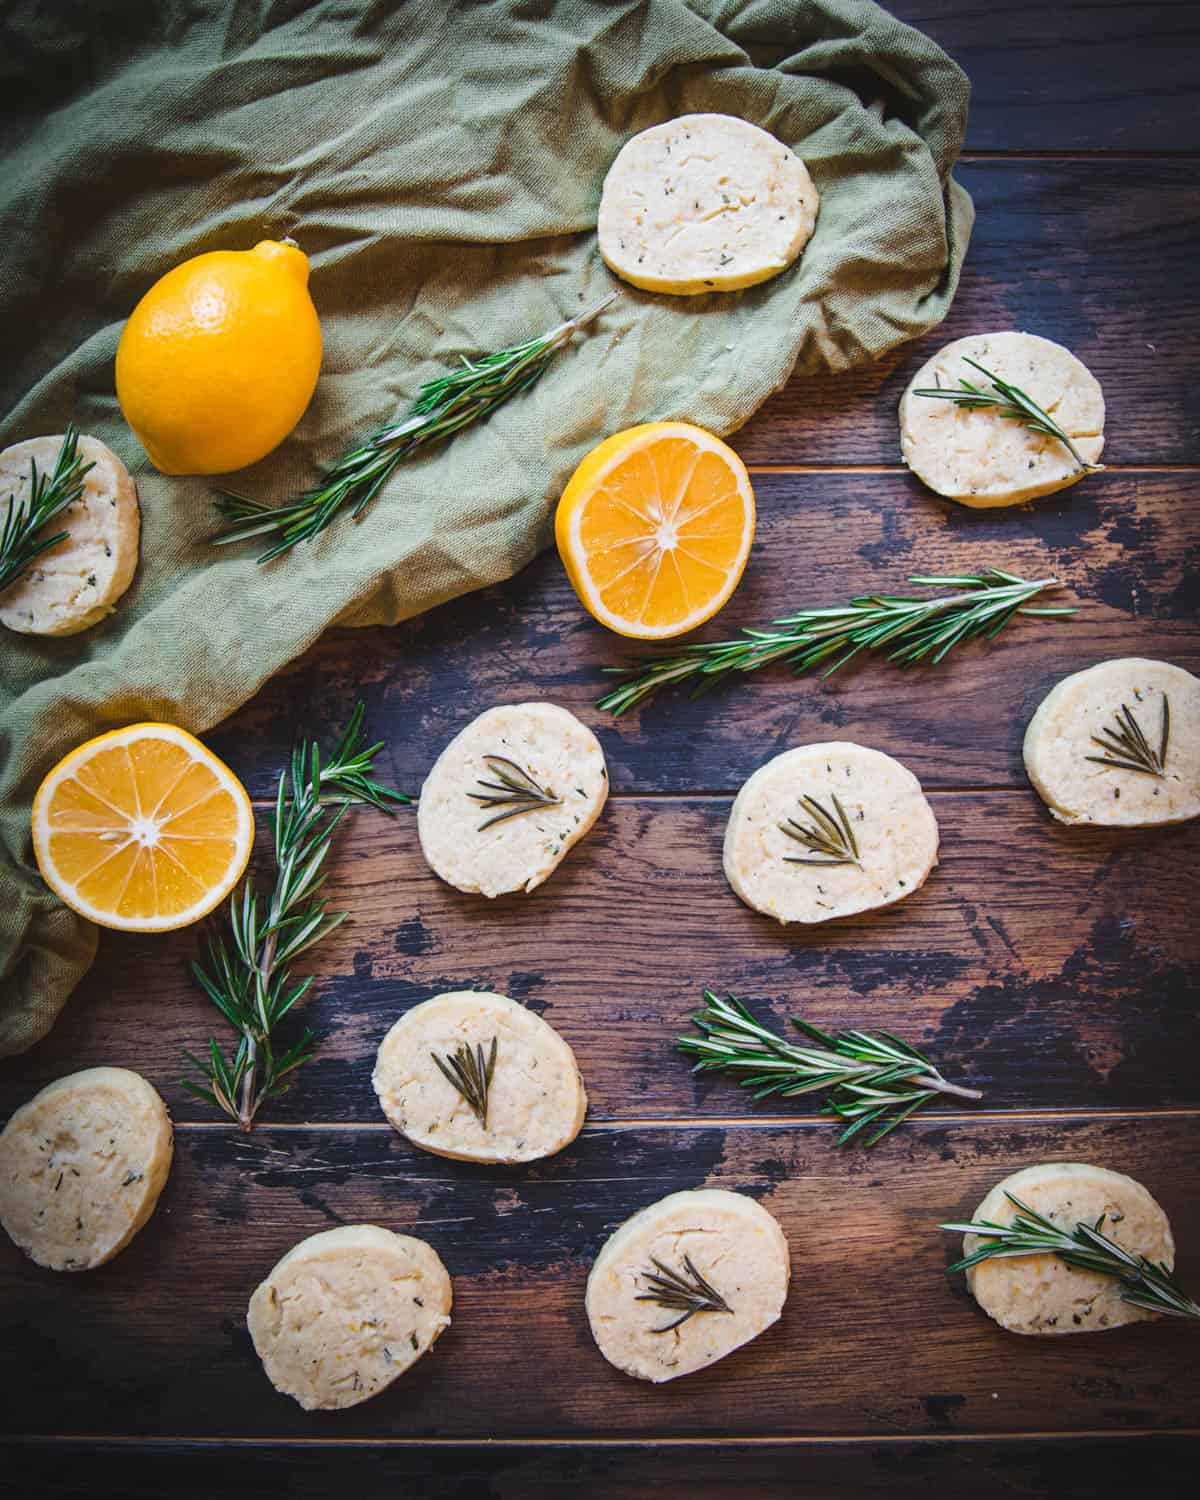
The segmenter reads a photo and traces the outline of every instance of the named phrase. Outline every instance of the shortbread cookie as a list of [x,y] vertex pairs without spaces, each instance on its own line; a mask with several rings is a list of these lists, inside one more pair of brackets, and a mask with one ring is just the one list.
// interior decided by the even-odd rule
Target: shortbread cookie
[[778,1320],[786,1298],[790,1273],[789,1249],[781,1227],[768,1211],[751,1199],[724,1189],[676,1192],[636,1214],[615,1231],[597,1256],[587,1283],[586,1306],[593,1335],[605,1359],[633,1377],[660,1383],[703,1369],[752,1340]]
[[547,879],[573,845],[592,827],[607,797],[608,785],[604,756],[595,735],[567,711],[551,704],[534,702],[496,707],[482,714],[455,737],[438,758],[422,788],[418,809],[418,831],[423,852],[434,873],[461,891],[493,897],[512,891],[531,891]]
[[[119,457],[96,439],[83,435],[78,442],[78,455],[92,468],[84,475],[82,496],[48,522],[49,534],[68,533],[65,539],[39,555],[23,574],[0,594],[0,623],[14,632],[63,637],[88,629],[111,613],[133,579],[138,557],[140,516],[134,482]],[[40,475],[52,475],[63,441],[62,434],[23,441],[0,452],[0,524],[7,511],[8,496],[13,494],[18,505],[29,497],[32,460]]]
[[498,993],[462,991],[442,994],[413,1008],[391,1028],[380,1046],[372,1081],[386,1117],[414,1144],[438,1155],[468,1161],[513,1163],[533,1160],[556,1153],[577,1137],[588,1105],[584,1084],[571,1048],[553,1028],[529,1009]]
[[1029,724],[1024,741],[1024,759],[1029,778],[1055,818],[1063,823],[1121,827],[1145,826],[1183,821],[1200,816],[1200,679],[1170,663],[1138,658],[1106,661],[1063,679],[1043,700]]
[[247,1323],[256,1351],[273,1386],[307,1409],[340,1409],[356,1405],[381,1392],[427,1351],[451,1322],[452,1284],[439,1255],[424,1241],[365,1224],[340,1227],[307,1237],[281,1258],[250,1298]]
[[958,389],[963,378],[982,390],[990,389],[989,379],[965,361],[968,357],[1002,380],[1023,390],[1065,431],[1086,463],[1097,463],[1103,447],[1105,407],[1100,384],[1081,361],[1062,346],[1033,334],[1008,331],[969,336],[950,343],[918,370],[900,402],[901,451],[906,464],[933,491],[975,508],[1017,505],[1075,484],[1085,473],[1061,440],[1033,431],[994,408],[969,409],[948,400],[915,395],[917,389]]
[[122,1068],[98,1067],[75,1073],[50,1084],[13,1114],[0,1136],[0,1223],[15,1243],[34,1261],[53,1270],[82,1271],[101,1265],[122,1250],[150,1218],[169,1173],[173,1154],[172,1128],[167,1109],[155,1089],[138,1074]]
[[655,292],[687,296],[741,289],[769,279],[790,266],[814,232],[820,196],[803,162],[774,136],[738,117],[708,113],[687,115],[643,131],[624,144],[605,179],[599,211],[598,238],[601,255],[613,272],[636,287]]
[[782,923],[817,923],[887,905],[906,898],[921,886],[937,862],[938,830],[934,814],[915,776],[896,760],[878,751],[842,741],[804,746],[781,753],[755,772],[742,787],[733,805],[724,841],[724,868],[731,887],[746,904]]
[[[1006,1178],[989,1192],[971,1218],[1003,1225],[1010,1223],[1018,1211],[1005,1195],[1009,1193],[1063,1230],[1072,1231],[1079,1222],[1094,1227],[1103,1215],[1102,1233],[1125,1250],[1171,1269],[1174,1263],[1174,1244],[1167,1216],[1146,1189],[1131,1177],[1099,1167],[1075,1163],[1047,1163],[1026,1168]],[[1122,1299],[1117,1278],[1073,1267],[1053,1253],[983,1261],[967,1271],[967,1284],[983,1310],[1009,1332],[1036,1335],[1072,1334],[1117,1327],[1157,1316]],[[969,1255],[987,1241],[985,1236],[964,1235],[964,1255]]]

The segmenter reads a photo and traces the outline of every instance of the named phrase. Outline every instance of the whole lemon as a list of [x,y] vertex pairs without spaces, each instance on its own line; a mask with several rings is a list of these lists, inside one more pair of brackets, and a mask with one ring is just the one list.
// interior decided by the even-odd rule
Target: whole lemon
[[121,336],[116,357],[116,390],[122,412],[155,466],[166,474],[214,474],[239,469],[266,456],[293,430],[311,399],[320,369],[321,339],[318,317],[307,288],[310,262],[295,244],[264,240],[248,251],[217,251],[193,257],[159,278],[135,307]]

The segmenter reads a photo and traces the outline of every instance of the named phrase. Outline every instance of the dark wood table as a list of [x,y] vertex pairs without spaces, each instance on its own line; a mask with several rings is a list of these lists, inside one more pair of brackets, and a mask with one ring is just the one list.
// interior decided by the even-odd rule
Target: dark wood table
[[[483,903],[438,884],[418,855],[413,817],[359,816],[332,869],[331,897],[354,917],[313,959],[320,1057],[250,1138],[232,1133],[178,1086],[181,1046],[201,1047],[216,1019],[185,974],[198,939],[105,936],[98,963],[48,1042],[0,1068],[3,1113],[51,1078],[99,1062],[136,1066],[163,1091],[177,1123],[177,1163],[155,1219],[114,1264],[86,1277],[45,1274],[0,1243],[0,1337],[8,1446],[0,1491],[20,1496],[381,1495],[544,1497],[868,1496],[1190,1494],[1200,1447],[1200,1343],[1193,1327],[1162,1323],[1089,1338],[1026,1340],[1001,1333],[942,1272],[955,1246],[933,1225],[968,1213],[1000,1176],[1044,1158],[1091,1160],[1138,1176],[1171,1213],[1184,1283],[1200,1287],[1198,824],[1147,833],[1074,832],[1053,824],[1023,776],[1020,740],[1033,708],[1058,677],[1110,655],[1151,655],[1200,671],[1196,565],[1200,536],[1199,7],[1192,3],[993,4],[986,0],[899,0],[894,9],[939,39],[972,75],[976,94],[961,174],[979,212],[960,292],[945,326],[859,374],[793,382],[736,437],[760,499],[759,541],[722,629],[928,573],[970,571],[990,561],[1063,578],[1082,609],[1072,623],[1016,624],[998,642],[904,677],[874,662],[824,682],[773,675],[697,704],[673,695],[618,723],[592,706],[614,640],[583,616],[552,554],[503,587],[447,606],[403,628],[332,633],[210,738],[263,803],[299,726],[338,723],[362,696],[396,784],[413,792],[449,735],[487,705],[536,697],[567,705],[600,734],[615,793],[597,830],[536,896]],[[722,830],[736,786],[771,753],[824,736],[858,740],[899,756],[929,788],[942,831],[943,864],[902,907],[808,932],[781,929],[741,907],[718,874]],[[629,1381],[593,1348],[582,1303],[589,1262],[617,1222],[667,1191],[706,1183],[738,1188],[770,1206],[790,1236],[795,1276],[782,1323],[733,1359],[664,1389]],[[1107,473],[1012,513],[969,512],[937,500],[897,465],[896,399],[919,362],[951,336],[1013,326],[1062,340],[1099,375],[1108,403]],[[439,990],[476,986],[506,991],[548,1017],[576,1049],[592,1097],[588,1125],[571,1150],[512,1172],[453,1164],[412,1150],[381,1118],[369,1081],[375,1045],[399,1013]],[[345,1413],[308,1415],[268,1387],[244,1327],[248,1293],[286,1247],[326,1226],[365,1219],[428,1237],[455,1278],[455,1324],[429,1358],[380,1398]],[[892,1027],[986,1091],[977,1110],[931,1112],[870,1153],[835,1150],[829,1126],[805,1107],[756,1109],[729,1083],[695,1081],[670,1044],[706,984],[735,991],[781,1022],[796,1009],[826,1024]]]

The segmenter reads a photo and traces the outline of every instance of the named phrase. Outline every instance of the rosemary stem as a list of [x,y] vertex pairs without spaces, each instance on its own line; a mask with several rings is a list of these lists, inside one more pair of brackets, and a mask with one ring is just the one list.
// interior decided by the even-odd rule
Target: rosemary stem
[[942,1093],[973,1100],[980,1100],[983,1096],[982,1091],[968,1088],[950,1083],[938,1077],[931,1077],[927,1075],[921,1075],[911,1080],[914,1084],[924,1087],[934,1089]]

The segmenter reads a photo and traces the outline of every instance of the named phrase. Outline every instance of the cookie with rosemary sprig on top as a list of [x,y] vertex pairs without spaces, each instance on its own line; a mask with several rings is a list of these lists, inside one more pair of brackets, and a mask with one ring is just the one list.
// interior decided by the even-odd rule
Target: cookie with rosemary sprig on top
[[101,441],[68,428],[65,434],[28,439],[0,451],[0,624],[17,633],[47,636],[68,636],[87,630],[107,617],[133,581],[139,554],[140,514],[135,483],[120,458]]
[[1064,823],[1116,827],[1138,827],[1181,822],[1200,816],[1200,679],[1176,665],[1151,659],[1129,658],[1103,662],[1065,678],[1052,689],[1034,713],[1024,739],[1024,762],[1032,783],[1056,820]]
[[587,1094],[574,1054],[565,1040],[543,1019],[509,997],[489,992],[460,991],[438,995],[407,1012],[389,1031],[380,1046],[372,1080],[383,1111],[394,1127],[420,1148],[453,1159],[505,1164],[536,1160],[560,1151],[578,1136],[587,1108]]
[[939,839],[936,819],[916,777],[896,760],[879,751],[847,742],[822,742],[785,751],[762,766],[744,784],[734,801],[724,839],[724,869],[732,889],[747,905],[783,923],[817,923],[892,904],[916,892],[937,862]]
[[418,808],[418,832],[423,854],[436,875],[461,891],[492,897],[515,891],[530,892],[545,881],[595,822],[608,796],[608,778],[603,752],[594,734],[568,711],[549,703],[533,702],[493,707],[466,726],[441,752],[421,790]]
[[604,1358],[628,1375],[658,1384],[707,1367],[759,1336],[779,1319],[786,1299],[790,1274],[789,1248],[782,1229],[770,1213],[751,1198],[724,1189],[705,1189],[676,1192],[638,1212],[613,1232],[594,1262],[586,1288],[586,1308],[593,1336]]
[[[968,1286],[982,1310],[1008,1331],[1028,1335],[1053,1336],[1110,1329],[1154,1317],[1154,1308],[1128,1299],[1131,1290],[1140,1301],[1147,1287],[1136,1288],[1116,1273],[1130,1274],[1142,1259],[1150,1264],[1152,1281],[1171,1273],[1176,1249],[1167,1215],[1143,1185],[1124,1174],[1089,1164],[1054,1162],[1027,1167],[1003,1179],[983,1198],[971,1222],[1020,1229],[1050,1245],[1060,1231],[1067,1254],[1080,1257],[1075,1265],[1055,1251],[984,1258],[966,1268]],[[966,1233],[963,1243],[964,1257],[970,1258],[992,1243],[1000,1251],[1017,1249],[1017,1242],[994,1241],[984,1234]],[[1087,1264],[1110,1265],[1108,1274]],[[1117,1259],[1105,1245],[1117,1246]],[[1119,1258],[1133,1257],[1134,1266]]]
[[1017,505],[1065,488],[1098,469],[1104,438],[1105,403],[1099,382],[1075,355],[1055,342],[1026,332],[1006,331],[974,335],[951,342],[926,362],[913,378],[900,401],[899,413],[902,457],[911,469],[930,489],[969,507],[983,508]]

